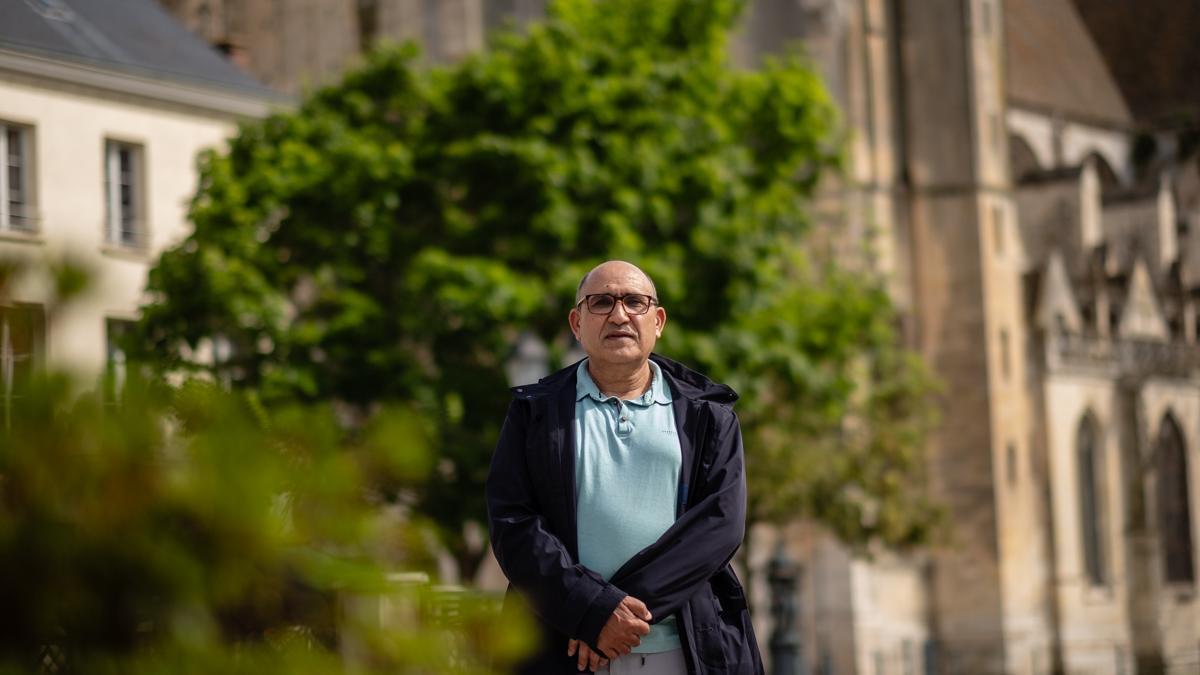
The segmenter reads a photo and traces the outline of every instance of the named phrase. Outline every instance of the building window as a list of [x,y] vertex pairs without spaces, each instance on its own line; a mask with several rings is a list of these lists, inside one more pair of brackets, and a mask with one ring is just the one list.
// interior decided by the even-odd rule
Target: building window
[[1016,444],[1010,441],[1006,446],[1006,471],[1009,486],[1016,486],[1018,478],[1018,462]]
[[124,347],[124,340],[131,332],[134,322],[129,320],[108,318],[105,326],[106,344],[106,369],[108,377],[107,386],[110,401],[120,401],[120,395],[124,388],[127,374],[127,360]]
[[995,251],[998,256],[1003,255],[1005,246],[1005,226],[1003,209],[999,206],[993,206],[991,209],[994,232],[995,244]]
[[132,248],[143,248],[146,243],[146,238],[143,190],[144,181],[143,158],[144,154],[141,146],[110,140],[106,142],[105,161],[107,224],[107,243]]
[[0,394],[3,398],[5,429],[11,426],[13,404],[22,396],[25,386],[44,353],[44,314],[41,306],[32,304],[18,304],[11,306],[0,306]]
[[1080,423],[1077,435],[1076,453],[1082,540],[1085,570],[1088,581],[1094,585],[1102,585],[1106,582],[1107,574],[1104,546],[1106,527],[1103,494],[1103,468],[1098,427],[1094,417],[1088,414]]
[[1007,329],[1002,329],[1000,332],[1001,368],[1001,372],[1004,379],[1008,380],[1010,376],[1011,370],[1010,343],[1009,333]]
[[1163,553],[1166,582],[1171,583],[1190,583],[1194,581],[1194,570],[1187,456],[1182,433],[1173,416],[1169,415],[1164,418],[1159,435],[1156,451],[1157,469],[1157,497],[1159,516],[1159,535]]
[[0,173],[0,229],[21,232],[32,232],[36,230],[32,180],[32,128],[0,122],[0,158],[3,158],[3,169]]

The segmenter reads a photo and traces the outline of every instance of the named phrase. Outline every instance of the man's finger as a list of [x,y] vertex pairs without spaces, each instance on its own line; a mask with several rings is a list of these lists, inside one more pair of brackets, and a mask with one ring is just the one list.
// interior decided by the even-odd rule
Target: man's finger
[[578,647],[577,666],[579,671],[583,671],[587,668],[588,656],[590,649],[586,644],[580,644]]
[[640,618],[648,622],[652,619],[651,614],[645,604],[638,599],[631,596],[628,596],[635,614]]
[[637,621],[632,627],[632,631],[638,635],[647,635],[650,631],[650,627],[648,623],[641,621]]
[[578,640],[574,639],[569,639],[568,644],[567,656],[574,656],[578,647]]
[[599,666],[600,656],[594,652],[590,652],[589,657],[589,666],[591,671],[595,672]]

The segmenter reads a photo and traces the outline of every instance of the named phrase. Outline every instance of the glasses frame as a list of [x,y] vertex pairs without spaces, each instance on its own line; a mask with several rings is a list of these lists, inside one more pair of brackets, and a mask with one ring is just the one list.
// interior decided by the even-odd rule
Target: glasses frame
[[[588,294],[575,305],[576,309],[579,309],[581,305],[587,308],[588,313],[598,316],[608,316],[615,310],[618,304],[623,307],[627,315],[634,316],[643,316],[650,312],[651,307],[660,306],[658,299],[648,294],[636,293],[625,294],[619,296],[608,293],[598,293],[596,294]],[[606,296],[613,299],[613,306],[606,312],[597,312],[592,310],[589,301],[591,297]],[[625,298],[634,296],[645,297],[648,301],[646,310],[642,312],[633,312],[625,302]]]

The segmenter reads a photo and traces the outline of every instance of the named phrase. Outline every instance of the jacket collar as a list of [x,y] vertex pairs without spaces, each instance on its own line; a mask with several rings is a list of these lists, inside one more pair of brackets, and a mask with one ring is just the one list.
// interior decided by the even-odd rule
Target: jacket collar
[[[670,386],[673,397],[699,401],[708,401],[725,405],[732,405],[738,398],[738,394],[729,386],[715,382],[703,375],[677,362],[657,354],[651,354],[650,359],[658,365],[666,383]],[[541,379],[536,384],[522,385],[511,389],[515,397],[527,400],[533,400],[547,396],[563,394],[574,400],[577,370],[583,359]]]

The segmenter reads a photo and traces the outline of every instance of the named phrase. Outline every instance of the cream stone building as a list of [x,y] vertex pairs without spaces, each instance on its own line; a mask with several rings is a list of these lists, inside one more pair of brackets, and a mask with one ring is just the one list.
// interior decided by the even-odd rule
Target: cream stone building
[[[758,532],[747,564],[761,573],[779,541],[804,566],[799,592],[801,633],[808,672],[874,675],[950,674],[989,675],[1200,673],[1200,604],[1195,581],[1200,444],[1200,178],[1194,144],[1177,126],[1200,119],[1196,94],[1200,53],[1192,48],[1200,16],[1187,2],[1162,0],[751,0],[731,58],[746,68],[797,41],[812,56],[841,107],[850,136],[851,167],[844,179],[827,185],[818,205],[831,243],[851,262],[884,274],[904,320],[904,334],[942,380],[941,423],[928,446],[933,491],[953,516],[949,541],[920,552],[857,558],[811,523]],[[533,0],[263,0],[162,0],[198,33],[232,53],[263,80],[291,93],[334,78],[363,48],[382,38],[418,38],[434,59],[453,59],[483,46],[494,26],[537,18],[546,3]],[[770,642],[769,590],[761,583],[752,590],[763,649]],[[857,257],[863,241],[872,242],[869,257]]]
[[197,184],[196,157],[200,150],[215,147],[234,132],[239,119],[261,116],[285,100],[227,62],[206,43],[192,35],[152,0],[3,0],[0,4],[0,180],[0,259],[23,259],[36,264],[69,256],[91,272],[92,288],[76,302],[54,312],[52,291],[44,279],[28,278],[17,286],[0,311],[0,384],[5,402],[12,396],[14,383],[30,368],[47,363],[94,378],[111,359],[121,360],[112,338],[138,313],[148,268],[161,250],[187,233],[186,210]]

